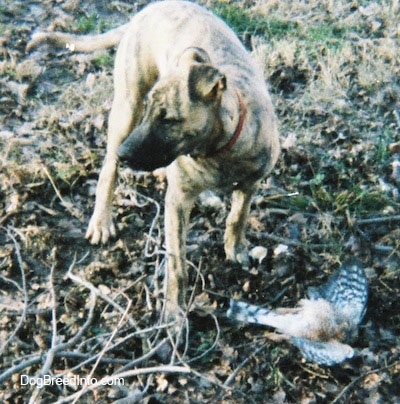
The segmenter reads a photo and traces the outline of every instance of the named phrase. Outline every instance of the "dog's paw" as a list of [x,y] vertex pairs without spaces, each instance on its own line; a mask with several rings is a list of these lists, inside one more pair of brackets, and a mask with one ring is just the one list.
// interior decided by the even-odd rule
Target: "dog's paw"
[[104,245],[111,237],[115,237],[116,231],[114,224],[110,215],[98,217],[98,216],[94,214],[91,219],[89,223],[85,238],[88,239],[91,244],[97,244],[100,242]]
[[186,314],[186,310],[182,308],[177,304],[167,301],[164,310],[162,317],[164,323],[168,325],[168,329],[173,331],[173,334],[178,334],[185,325],[187,320]]
[[243,250],[236,254],[236,262],[243,268],[241,269],[248,270],[250,267],[250,260],[249,255],[247,251],[243,249]]
[[170,363],[174,361],[178,352],[182,354],[185,350],[188,343],[187,339],[189,327],[186,311],[182,309],[179,306],[166,303],[161,317],[163,328],[162,334],[164,334],[166,338],[166,343],[157,351],[157,355],[163,363]]
[[227,261],[238,264],[240,265],[242,269],[247,270],[250,268],[250,259],[249,254],[246,248],[244,247],[229,248],[229,250],[225,245],[225,249],[226,257]]

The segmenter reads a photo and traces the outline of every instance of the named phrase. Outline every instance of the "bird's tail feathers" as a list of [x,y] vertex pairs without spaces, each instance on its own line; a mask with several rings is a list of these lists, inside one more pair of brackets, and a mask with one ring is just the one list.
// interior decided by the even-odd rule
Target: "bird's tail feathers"
[[231,299],[230,302],[230,306],[226,316],[234,320],[250,323],[261,324],[266,324],[266,318],[272,314],[270,310],[258,307],[244,302]]

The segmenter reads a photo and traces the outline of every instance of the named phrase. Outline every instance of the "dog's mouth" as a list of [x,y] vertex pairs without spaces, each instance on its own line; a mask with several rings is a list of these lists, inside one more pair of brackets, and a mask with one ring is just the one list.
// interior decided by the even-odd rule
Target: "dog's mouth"
[[128,165],[132,170],[139,171],[148,171],[150,172],[162,167],[165,167],[172,163],[176,159],[155,159],[151,156],[147,157],[144,154],[143,158],[133,158],[126,160],[119,158],[119,161]]

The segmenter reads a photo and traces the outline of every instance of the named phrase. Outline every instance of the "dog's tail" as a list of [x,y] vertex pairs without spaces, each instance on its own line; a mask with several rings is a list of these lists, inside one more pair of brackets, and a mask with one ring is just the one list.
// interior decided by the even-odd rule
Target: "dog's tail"
[[117,45],[121,40],[128,27],[129,23],[126,24],[101,34],[95,35],[77,35],[59,32],[40,32],[33,34],[31,39],[26,48],[27,52],[28,52],[45,42],[54,47],[66,47],[72,51],[81,52],[91,52],[111,47]]

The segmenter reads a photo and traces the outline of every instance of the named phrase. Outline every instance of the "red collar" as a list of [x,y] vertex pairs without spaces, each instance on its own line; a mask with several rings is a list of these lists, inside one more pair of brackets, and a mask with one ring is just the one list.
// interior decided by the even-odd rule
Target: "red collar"
[[236,88],[236,92],[239,102],[240,114],[238,123],[236,128],[231,138],[226,144],[209,155],[211,157],[221,153],[224,153],[234,146],[241,133],[246,115],[246,107],[244,103],[243,99],[239,91]]

